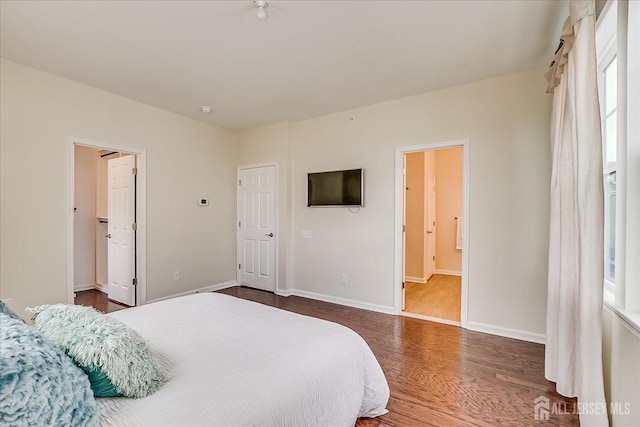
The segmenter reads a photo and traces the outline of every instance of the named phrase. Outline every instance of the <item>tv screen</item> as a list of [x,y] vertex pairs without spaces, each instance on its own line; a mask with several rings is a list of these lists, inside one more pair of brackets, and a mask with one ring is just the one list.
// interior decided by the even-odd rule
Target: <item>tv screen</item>
[[319,206],[364,206],[363,199],[363,169],[358,169],[315,173],[308,173],[308,207]]

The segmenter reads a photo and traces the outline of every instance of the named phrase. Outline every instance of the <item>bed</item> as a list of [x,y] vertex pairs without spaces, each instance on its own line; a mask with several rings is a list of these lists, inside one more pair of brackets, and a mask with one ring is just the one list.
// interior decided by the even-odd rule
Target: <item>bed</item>
[[98,398],[99,424],[111,426],[191,426],[206,425],[353,426],[358,417],[375,417],[387,412],[385,408],[389,397],[389,387],[379,364],[366,342],[352,330],[337,324],[293,313],[218,293],[203,293],[168,300],[108,314],[123,322],[142,336],[158,361],[168,380],[156,393],[144,398]]

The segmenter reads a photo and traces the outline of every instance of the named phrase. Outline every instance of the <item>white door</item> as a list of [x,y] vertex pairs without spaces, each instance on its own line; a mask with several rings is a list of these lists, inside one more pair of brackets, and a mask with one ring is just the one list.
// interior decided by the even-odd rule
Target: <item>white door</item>
[[275,202],[275,166],[239,169],[238,206],[238,233],[237,237],[238,279],[240,284],[256,288],[275,292],[276,287],[275,272]]
[[135,288],[134,284],[135,270],[135,156],[129,155],[114,159],[108,161],[108,298],[130,306],[135,306]]
[[427,151],[425,154],[425,185],[426,183],[425,195],[425,276],[427,280],[435,273],[436,265],[436,189],[435,166],[435,151]]
[[402,182],[403,194],[403,209],[402,232],[402,248],[403,252],[402,257],[402,310],[405,311],[406,301],[405,275],[406,273],[406,202],[407,196],[406,192],[407,188],[406,183],[406,153],[403,156]]

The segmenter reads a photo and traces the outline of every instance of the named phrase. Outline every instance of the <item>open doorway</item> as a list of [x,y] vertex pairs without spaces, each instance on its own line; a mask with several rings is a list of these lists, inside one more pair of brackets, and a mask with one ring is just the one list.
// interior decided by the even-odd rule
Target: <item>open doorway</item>
[[405,154],[405,249],[404,253],[405,273],[405,304],[404,311],[411,314],[434,318],[459,324],[461,307],[462,248],[461,224],[463,220],[462,203],[463,149],[458,147],[445,149],[421,151]]
[[399,314],[450,324],[466,326],[467,292],[466,274],[468,259],[466,255],[466,236],[468,232],[465,222],[468,211],[467,175],[468,171],[467,140],[455,141],[400,148],[396,150],[397,173],[396,178],[396,210],[397,214],[396,251],[396,270],[399,274],[399,291],[395,306]]
[[69,302],[97,306],[118,304],[122,307],[140,305],[146,301],[145,272],[145,256],[146,250],[144,152],[113,146],[101,146],[95,143],[73,139],[70,144],[69,161],[69,210]]

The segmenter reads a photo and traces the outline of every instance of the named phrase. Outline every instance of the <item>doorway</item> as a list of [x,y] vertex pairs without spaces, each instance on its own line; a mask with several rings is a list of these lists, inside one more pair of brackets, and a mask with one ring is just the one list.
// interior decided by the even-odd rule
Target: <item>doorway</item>
[[404,252],[405,274],[405,313],[438,319],[458,324],[460,320],[462,248],[458,243],[462,237],[456,234],[458,224],[462,221],[462,162],[463,148],[457,147],[408,153],[404,155],[406,183],[404,195],[405,205],[405,243]]
[[97,294],[130,307],[146,303],[146,206],[145,151],[84,140],[69,138],[68,229],[68,265],[69,303],[76,303],[76,292]]
[[237,248],[238,272],[237,281],[243,286],[247,286],[275,293],[277,284],[277,205],[277,186],[276,181],[277,167],[274,163],[265,165],[243,166],[238,169],[237,215],[238,219]]
[[396,266],[397,287],[395,308],[398,314],[466,327],[467,293],[466,273],[468,262],[467,247],[468,197],[467,183],[468,169],[468,140],[454,141],[398,148],[396,154]]

